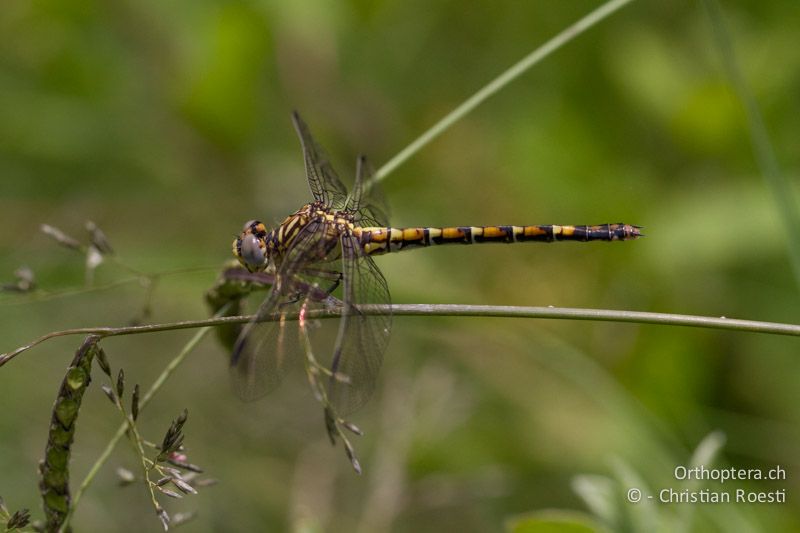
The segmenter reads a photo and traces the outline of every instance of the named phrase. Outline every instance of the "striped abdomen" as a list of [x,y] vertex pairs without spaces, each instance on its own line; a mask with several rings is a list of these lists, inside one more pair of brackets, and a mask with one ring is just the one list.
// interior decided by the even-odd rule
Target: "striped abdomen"
[[549,225],[525,226],[478,226],[431,228],[407,228],[357,227],[353,228],[354,233],[360,240],[363,248],[369,256],[419,247],[444,244],[512,243],[519,242],[589,241],[598,240],[604,241],[631,240],[641,236],[640,227],[620,223],[589,226],[571,226]]

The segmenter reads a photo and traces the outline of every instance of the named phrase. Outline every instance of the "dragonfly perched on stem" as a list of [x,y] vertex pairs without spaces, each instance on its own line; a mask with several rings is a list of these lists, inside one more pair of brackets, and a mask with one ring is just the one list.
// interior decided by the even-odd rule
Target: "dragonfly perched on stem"
[[[298,358],[304,362],[311,389],[324,408],[326,427],[333,444],[339,436],[355,469],[360,472],[360,467],[344,429],[360,434],[358,428],[342,418],[363,406],[372,394],[388,343],[391,328],[390,297],[386,281],[371,256],[442,244],[462,244],[573,241],[611,241],[635,239],[641,235],[639,227],[620,223],[589,226],[538,225],[534,226],[481,226],[393,228],[388,225],[387,210],[377,187],[372,183],[365,158],[358,157],[354,188],[349,193],[296,111],[291,117],[303,149],[306,175],[314,201],[302,207],[272,230],[255,220],[246,223],[241,234],[233,242],[233,254],[250,273],[269,275],[271,290],[252,321],[243,328],[234,344],[231,363],[234,386],[243,399],[252,400],[267,394],[279,384],[288,364]],[[317,309],[337,309],[340,316],[334,342],[326,363],[321,363],[312,340],[317,325],[308,320],[309,311]],[[361,313],[358,306],[375,305],[386,311]]]

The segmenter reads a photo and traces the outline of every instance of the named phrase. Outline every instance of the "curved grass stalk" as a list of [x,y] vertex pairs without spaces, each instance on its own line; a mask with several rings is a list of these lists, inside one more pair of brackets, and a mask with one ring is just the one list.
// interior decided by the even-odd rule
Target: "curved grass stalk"
[[[396,304],[391,306],[375,305],[362,305],[357,307],[363,314],[381,314],[390,310],[394,316],[447,316],[561,319],[670,325],[786,335],[791,336],[800,336],[800,325],[795,324],[679,314],[617,310],[574,308],[445,304],[444,304]],[[96,335],[101,338],[107,337],[238,324],[245,324],[253,319],[255,315],[245,315],[136,326],[117,327],[73,328],[49,333],[11,352],[0,354],[0,367],[23,352],[52,338],[74,335]],[[339,317],[340,311],[336,309],[321,309],[307,312],[308,319]],[[297,320],[297,315],[285,315],[287,320]],[[276,320],[278,316],[267,316],[264,321]]]
[[434,139],[490,97],[502,89],[536,64],[587,30],[629,3],[634,0],[612,0],[602,5],[556,35],[495,78],[426,131],[376,171],[369,184],[378,183],[384,179],[399,166]]

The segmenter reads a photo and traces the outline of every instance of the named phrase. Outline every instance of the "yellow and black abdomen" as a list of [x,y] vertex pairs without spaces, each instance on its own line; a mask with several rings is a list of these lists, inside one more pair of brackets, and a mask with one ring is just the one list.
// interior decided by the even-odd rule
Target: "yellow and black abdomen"
[[555,225],[513,226],[469,226],[436,228],[430,227],[404,228],[358,227],[354,228],[354,234],[359,237],[362,247],[367,254],[376,255],[420,247],[447,244],[465,244],[576,241],[584,242],[597,240],[604,241],[631,240],[641,236],[640,227],[620,223],[589,226]]

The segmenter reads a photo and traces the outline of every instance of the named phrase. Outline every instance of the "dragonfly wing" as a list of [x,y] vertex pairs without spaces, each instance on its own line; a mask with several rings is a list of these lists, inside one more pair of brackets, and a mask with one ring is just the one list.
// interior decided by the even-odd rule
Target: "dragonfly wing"
[[292,115],[293,124],[301,143],[304,155],[307,179],[313,196],[317,201],[340,210],[345,206],[347,199],[347,191],[331,164],[329,158],[325,152],[312,136],[307,126],[298,113],[294,111]]
[[[273,303],[268,299],[259,312],[259,316],[267,317],[280,311],[279,319],[269,322],[257,322],[262,319],[258,317],[244,327],[236,343],[231,361],[231,372],[234,389],[244,401],[253,401],[271,392],[280,384],[285,372],[287,361],[296,357],[300,347],[297,337],[296,328],[286,323],[286,315],[297,310],[295,305],[280,306],[280,298]],[[277,293],[273,288],[273,294]]]
[[373,170],[366,157],[362,155],[357,159],[356,176],[355,183],[350,202],[351,208],[357,213],[356,220],[361,226],[389,227],[389,209],[381,187],[372,180]]
[[341,236],[343,275],[343,305],[337,338],[331,363],[331,377],[329,383],[329,399],[339,415],[345,415],[358,409],[368,400],[373,391],[388,343],[392,320],[390,310],[377,314],[372,310],[367,314],[359,310],[359,306],[374,304],[386,305],[390,303],[390,297],[386,281],[371,257],[365,255],[356,238],[349,233]]
[[231,359],[231,373],[234,388],[242,399],[249,401],[257,399],[269,393],[280,384],[288,363],[304,353],[294,317],[305,299],[320,291],[300,278],[309,260],[322,249],[324,232],[320,221],[312,221],[301,230],[286,253],[275,276],[275,281],[268,296],[259,308],[253,319],[242,330],[235,344]]

